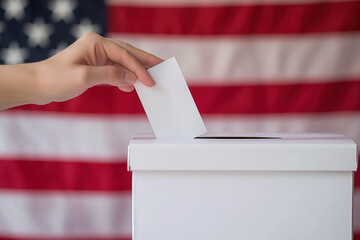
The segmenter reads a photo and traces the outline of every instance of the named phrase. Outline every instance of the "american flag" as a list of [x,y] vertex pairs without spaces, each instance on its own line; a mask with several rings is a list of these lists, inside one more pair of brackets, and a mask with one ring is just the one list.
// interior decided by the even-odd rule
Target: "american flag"
[[[328,0],[110,0],[105,2],[98,0],[0,0],[0,64],[9,64],[37,61],[47,58],[69,45],[85,32],[92,31],[128,42],[165,59],[176,56],[190,87],[193,96],[210,132],[323,132],[343,134],[360,144],[360,1]],[[124,93],[113,87],[99,86],[91,89],[75,99],[62,103],[52,103],[44,106],[30,105],[14,108],[0,113],[0,239],[131,239],[131,174],[126,171],[127,145],[133,134],[152,132],[136,93]],[[360,239],[360,175],[355,173],[354,204],[354,239]]]

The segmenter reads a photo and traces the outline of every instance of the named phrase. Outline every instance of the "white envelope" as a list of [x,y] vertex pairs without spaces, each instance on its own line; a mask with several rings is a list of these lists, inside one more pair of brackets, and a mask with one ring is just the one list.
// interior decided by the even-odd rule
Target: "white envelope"
[[148,118],[154,132],[157,138],[193,138],[198,136],[207,132],[206,128],[190,92],[183,75],[174,56],[169,59],[147,70],[156,83],[155,87],[148,87],[137,81],[134,85]]

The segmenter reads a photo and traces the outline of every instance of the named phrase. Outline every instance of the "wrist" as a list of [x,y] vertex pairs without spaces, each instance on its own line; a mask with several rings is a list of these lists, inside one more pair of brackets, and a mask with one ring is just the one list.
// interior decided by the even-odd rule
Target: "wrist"
[[39,63],[31,63],[29,64],[7,65],[0,66],[0,110],[26,104],[38,104],[42,102],[41,97],[39,90],[40,81],[39,74]]
[[46,59],[45,61],[37,62],[29,64],[27,64],[29,75],[31,79],[29,79],[29,93],[28,95],[31,102],[31,104],[44,105],[52,102],[51,98],[48,94],[49,90],[48,89],[48,79],[44,76],[47,76]]

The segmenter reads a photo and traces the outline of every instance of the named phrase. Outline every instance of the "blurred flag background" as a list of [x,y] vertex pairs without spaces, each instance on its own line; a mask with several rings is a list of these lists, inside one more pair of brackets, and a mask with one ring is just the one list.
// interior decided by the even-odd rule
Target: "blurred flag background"
[[[194,98],[210,132],[326,132],[343,134],[360,144],[360,1],[328,0],[107,0],[0,0],[0,64],[38,61],[49,57],[67,46],[88,31],[123,40],[166,59],[176,55]],[[126,171],[127,144],[134,133],[152,132],[135,91],[129,94],[107,86],[99,86],[70,101],[42,106],[28,105],[0,112],[0,239],[131,239],[131,174]],[[360,176],[356,172],[354,198],[354,239],[360,239]]]

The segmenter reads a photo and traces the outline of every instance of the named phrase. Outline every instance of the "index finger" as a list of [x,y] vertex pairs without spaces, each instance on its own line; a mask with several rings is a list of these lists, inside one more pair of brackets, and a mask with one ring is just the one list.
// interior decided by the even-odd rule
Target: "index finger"
[[146,68],[149,68],[154,66],[164,61],[164,60],[152,54],[140,49],[133,46],[131,44],[114,39],[109,39],[112,41],[113,41],[123,47],[130,51],[130,53],[134,55],[137,59],[139,59]]
[[142,63],[140,63],[138,59],[134,56],[133,56],[129,50],[121,46],[113,41],[106,39],[103,45],[106,54],[109,59],[114,62],[120,64],[127,69],[135,74],[139,80],[141,82],[145,85],[150,87],[155,85],[155,82],[151,77]]

